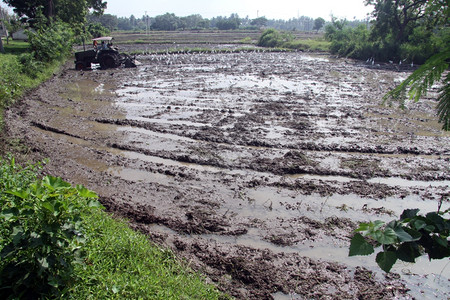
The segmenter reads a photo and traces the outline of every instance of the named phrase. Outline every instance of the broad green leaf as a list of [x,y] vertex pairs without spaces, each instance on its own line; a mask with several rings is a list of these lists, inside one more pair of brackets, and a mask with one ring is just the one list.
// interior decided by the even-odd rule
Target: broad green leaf
[[52,213],[55,212],[55,209],[51,203],[47,201],[48,202],[44,202],[42,203],[42,207],[43,207],[48,210],[48,211]]
[[426,226],[427,226],[426,222],[422,220],[418,219],[412,222],[412,227],[413,225],[414,229],[418,230],[422,229]]
[[432,225],[428,225],[424,227],[424,230],[431,233],[432,232],[434,232],[436,228],[434,228],[436,227]]
[[419,211],[419,209],[405,209],[401,215],[400,218],[400,220],[409,219],[415,217]]
[[387,245],[396,243],[397,241],[397,235],[393,229],[391,228],[386,228],[383,230],[379,230],[375,232],[374,232],[373,236],[379,243]]
[[419,239],[423,236],[422,235],[419,231],[405,227],[406,228],[402,228],[414,239],[411,241],[416,241],[421,240]]
[[434,224],[431,225],[433,225],[440,231],[444,230],[445,226],[446,228],[445,221],[438,213],[434,212],[431,212],[426,215],[426,218]]
[[379,230],[385,223],[386,222],[379,220],[377,220],[373,222],[373,231]]
[[366,241],[362,235],[358,233],[356,233],[352,239],[350,245],[349,256],[362,255],[369,255],[373,253],[374,249],[372,245]]
[[88,189],[81,185],[78,185],[77,184],[76,189],[81,197],[90,198],[98,198],[98,196],[95,192]]
[[397,259],[396,253],[392,251],[384,251],[379,253],[378,253],[376,257],[376,261],[378,265],[381,269],[387,273],[391,270],[392,267],[395,263]]
[[5,191],[7,194],[10,194],[25,200],[29,198],[30,194],[28,191],[20,189],[17,190]]
[[417,239],[414,238],[408,233],[400,226],[398,226],[393,229],[397,237],[400,242],[409,242],[417,240]]
[[49,265],[48,261],[46,257],[41,257],[43,258],[38,259],[38,261],[40,264],[41,268],[47,269],[49,266]]
[[13,228],[13,232],[12,232],[11,236],[14,246],[17,246],[22,240],[25,236],[24,234],[24,230],[22,227],[18,226],[17,226]]
[[95,200],[91,200],[90,202],[89,200],[88,207],[95,208],[103,208],[103,206],[99,201]]
[[397,255],[398,259],[402,260],[402,261],[414,263],[416,258],[422,255],[417,244],[413,242],[406,242],[401,245],[397,250]]
[[71,184],[65,181],[58,177],[55,177],[47,175],[42,180],[44,185],[48,187],[53,189],[70,188],[71,186]]
[[445,258],[450,256],[450,249],[448,246],[448,242],[444,239],[436,235],[429,239],[430,243],[426,245],[426,252],[427,252],[430,259],[440,259]]
[[19,210],[17,208],[13,207],[14,208],[5,209],[5,210],[1,212],[0,217],[2,217],[7,221],[8,221],[14,217],[19,215]]
[[369,223],[363,223],[365,222],[361,223],[360,223],[358,228],[354,231],[357,232],[368,232],[369,230]]
[[448,247],[448,242],[446,238],[443,238],[439,236],[433,236],[433,238],[437,243],[438,244],[443,247]]

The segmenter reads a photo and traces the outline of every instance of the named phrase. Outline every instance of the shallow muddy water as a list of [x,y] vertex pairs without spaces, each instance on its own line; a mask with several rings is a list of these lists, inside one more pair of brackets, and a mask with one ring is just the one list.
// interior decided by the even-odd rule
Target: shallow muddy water
[[31,152],[51,159],[46,171],[98,191],[105,206],[116,214],[129,218],[131,226],[148,234],[154,241],[168,246],[211,279],[223,290],[240,299],[294,299],[338,297],[347,299],[446,298],[450,296],[450,267],[444,267],[447,261],[428,262],[425,258],[415,265],[397,264],[393,270],[401,275],[384,277],[371,257],[347,257],[349,241],[358,222],[379,219],[388,221],[399,216],[404,208],[419,208],[422,212],[435,211],[442,200],[442,209],[450,208],[450,134],[441,131],[434,113],[433,91],[419,103],[409,104],[406,111],[381,105],[381,95],[408,74],[385,68],[370,68],[358,62],[302,53],[274,53],[250,52],[231,54],[185,54],[140,56],[142,65],[135,69],[97,70],[82,73],[68,69],[36,91],[24,105],[9,112],[10,131],[25,138]]

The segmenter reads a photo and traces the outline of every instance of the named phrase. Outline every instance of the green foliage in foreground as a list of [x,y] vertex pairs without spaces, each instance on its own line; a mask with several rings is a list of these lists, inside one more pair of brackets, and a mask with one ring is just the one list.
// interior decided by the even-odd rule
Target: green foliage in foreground
[[423,216],[417,214],[419,209],[405,209],[399,220],[392,221],[385,226],[384,221],[378,221],[366,223],[361,223],[354,236],[351,241],[349,256],[360,255],[369,255],[374,253],[374,247],[382,246],[382,250],[376,255],[376,261],[379,267],[386,272],[389,272],[397,260],[414,263],[416,258],[426,253],[430,259],[441,259],[450,256],[450,249],[448,240],[450,229],[450,220],[445,217],[450,211],[440,212],[431,212]]
[[75,263],[81,263],[82,253],[82,246],[85,240],[83,232],[83,217],[90,208],[101,206],[96,200],[97,195],[81,186],[73,187],[59,178],[46,176],[41,180],[35,180],[25,185],[16,179],[14,173],[17,169],[13,159],[8,163],[1,166],[1,183],[2,187],[0,195],[0,232],[2,233],[0,245],[0,283],[2,287],[0,294],[5,300],[10,295],[21,298],[34,298],[42,295],[46,295],[55,297],[60,295],[60,291],[73,280],[73,267]]
[[39,165],[22,168],[15,163],[14,158],[0,160],[0,295],[1,299],[32,298],[107,299],[228,299],[211,285],[205,284],[204,278],[178,262],[171,251],[151,245],[146,236],[130,229],[125,222],[114,220],[99,208],[96,194],[80,186],[73,187],[59,178],[47,176],[40,181],[37,176]]

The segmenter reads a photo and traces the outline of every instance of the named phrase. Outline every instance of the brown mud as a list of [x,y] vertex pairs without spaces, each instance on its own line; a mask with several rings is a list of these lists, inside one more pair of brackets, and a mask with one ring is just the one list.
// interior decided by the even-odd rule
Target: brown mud
[[415,265],[396,264],[393,275],[386,276],[375,266],[374,257],[348,258],[347,251],[352,232],[361,220],[389,220],[398,216],[404,208],[420,208],[423,212],[437,210],[439,201],[444,200],[443,208],[448,208],[450,173],[450,134],[441,131],[435,115],[435,90],[419,103],[409,103],[406,110],[381,105],[382,94],[409,74],[385,67],[368,67],[358,62],[314,54],[249,52],[230,54],[188,54],[150,55],[138,57],[142,65],[135,69],[98,70],[78,72],[68,63],[62,71],[6,112],[7,132],[12,139],[20,139],[29,159],[50,158],[44,171],[97,191],[109,211],[129,219],[131,226],[146,233],[154,242],[168,246],[195,269],[205,274],[222,290],[240,299],[338,299],[449,298],[449,268],[443,268],[446,262],[428,263],[426,259]]

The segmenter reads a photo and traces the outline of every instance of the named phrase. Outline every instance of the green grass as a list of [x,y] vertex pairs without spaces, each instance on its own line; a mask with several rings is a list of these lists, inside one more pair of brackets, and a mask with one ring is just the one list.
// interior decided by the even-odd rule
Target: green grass
[[320,38],[318,39],[303,39],[295,40],[291,42],[285,44],[284,47],[291,49],[303,50],[316,51],[323,52],[327,52],[329,51],[329,47],[331,43]]
[[125,222],[113,219],[104,212],[97,212],[87,217],[86,222],[92,225],[89,229],[87,246],[88,252],[86,265],[80,266],[76,269],[76,274],[80,279],[69,291],[66,296],[71,299],[222,299],[226,298],[213,286],[206,284],[204,278],[178,262],[173,253],[169,250],[157,246],[150,243],[146,236],[130,229]]
[[[32,65],[24,66],[20,60],[21,55],[25,55],[27,52],[26,47],[24,42],[15,42],[7,46],[5,45],[6,54],[0,54],[0,132],[3,127],[3,110],[10,105],[21,96],[22,96],[25,91],[36,87],[49,78],[60,68],[61,62],[55,61],[46,65],[42,64],[39,65],[35,63]],[[37,71],[33,71],[32,68],[36,68]]]
[[22,41],[18,41],[10,39],[7,45],[6,40],[5,38],[3,41],[4,51],[5,49],[5,54],[13,54],[17,55],[18,54],[27,53],[28,51],[29,43]]

